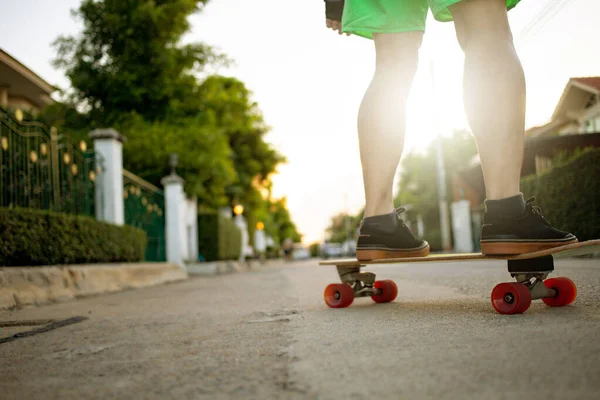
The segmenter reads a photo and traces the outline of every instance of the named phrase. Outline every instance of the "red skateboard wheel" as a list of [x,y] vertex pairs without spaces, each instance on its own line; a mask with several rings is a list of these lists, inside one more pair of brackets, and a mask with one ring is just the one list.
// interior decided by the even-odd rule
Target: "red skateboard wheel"
[[378,303],[384,303],[391,302],[397,297],[398,291],[396,284],[391,280],[383,280],[381,281],[376,281],[374,284],[374,288],[381,290],[381,294],[370,296],[374,301]]
[[520,283],[500,283],[492,290],[491,297],[492,304],[496,311],[501,314],[516,314],[525,312],[529,307],[531,303],[531,295],[527,287]]
[[577,290],[573,281],[565,277],[558,277],[547,279],[543,282],[546,288],[555,290],[558,294],[554,297],[542,298],[542,300],[547,306],[556,307],[565,306],[571,304],[575,299],[577,295]]
[[331,284],[326,287],[324,294],[324,299],[327,305],[332,308],[342,308],[347,307],[353,303],[354,297],[354,292],[351,286],[347,284]]

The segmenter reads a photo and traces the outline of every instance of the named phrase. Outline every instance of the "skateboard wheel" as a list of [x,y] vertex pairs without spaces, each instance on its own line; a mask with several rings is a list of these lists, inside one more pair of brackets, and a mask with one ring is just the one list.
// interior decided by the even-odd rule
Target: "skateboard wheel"
[[525,312],[529,307],[531,303],[531,295],[527,287],[520,283],[500,283],[492,290],[491,297],[492,304],[496,311],[501,314],[516,314]]
[[397,297],[398,291],[396,284],[391,280],[383,280],[381,281],[376,281],[374,284],[374,288],[381,290],[381,294],[371,296],[374,301],[378,303],[383,303],[392,302]]
[[354,299],[354,292],[351,286],[347,284],[331,284],[326,287],[324,294],[324,299],[327,305],[332,308],[342,308],[347,307],[351,305]]
[[558,277],[547,279],[543,282],[546,288],[557,290],[557,295],[554,297],[542,298],[542,300],[547,306],[556,307],[565,306],[571,304],[575,299],[577,295],[577,290],[573,281],[565,277]]

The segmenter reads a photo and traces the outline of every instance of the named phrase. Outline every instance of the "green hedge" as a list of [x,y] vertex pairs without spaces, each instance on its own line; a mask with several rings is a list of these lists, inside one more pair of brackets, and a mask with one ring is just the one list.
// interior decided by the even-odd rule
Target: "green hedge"
[[215,212],[206,212],[198,214],[198,232],[199,254],[205,261],[228,260],[238,259],[241,252],[241,233],[233,221]]
[[596,239],[600,238],[600,149],[589,149],[582,152],[579,152],[569,159],[561,158],[561,162],[555,164],[552,169],[545,173],[526,177],[521,180],[521,189],[526,198],[535,196],[537,205],[541,207],[546,217],[555,227],[572,233],[577,236],[580,241]]
[[123,262],[134,262],[143,260],[146,244],[146,235],[144,231],[130,226],[119,226],[97,221],[90,217],[56,213],[42,210],[16,208],[12,209],[0,208],[0,266],[30,266],[68,264]]

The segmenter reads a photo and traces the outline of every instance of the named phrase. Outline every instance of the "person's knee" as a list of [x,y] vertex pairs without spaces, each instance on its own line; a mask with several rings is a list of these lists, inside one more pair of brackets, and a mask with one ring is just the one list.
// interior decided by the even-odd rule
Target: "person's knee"
[[376,49],[376,75],[382,77],[396,81],[412,80],[417,68],[419,48],[422,42],[423,32],[417,31],[393,34],[374,34]]
[[472,0],[457,3],[449,8],[454,20],[457,38],[460,45],[464,52],[472,50],[483,50],[494,51],[499,47],[505,47],[507,44],[512,46],[513,38],[508,20],[505,0]]

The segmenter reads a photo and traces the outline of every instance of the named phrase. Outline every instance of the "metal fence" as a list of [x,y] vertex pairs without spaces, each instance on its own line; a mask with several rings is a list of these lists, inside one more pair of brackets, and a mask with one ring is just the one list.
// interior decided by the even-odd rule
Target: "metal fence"
[[22,112],[16,110],[14,116],[0,107],[0,207],[16,207],[46,209],[59,212],[95,216],[95,198],[94,189],[96,176],[102,172],[102,162],[100,156],[87,149],[85,140],[75,144],[65,135],[38,122],[22,122]]
[[[16,207],[52,210],[58,212],[96,216],[96,207],[102,207],[102,204],[96,204],[96,199],[102,199],[102,195],[96,197],[95,192],[103,189],[96,184],[96,177],[104,172],[103,161],[100,155],[88,149],[85,140],[75,144],[65,135],[38,122],[22,122],[22,113],[17,110],[13,115],[0,107],[0,207],[12,208]],[[148,261],[166,261],[164,192],[160,189],[130,172],[123,169],[124,199],[124,215],[126,224],[143,229],[147,234],[148,241],[145,258]]]
[[142,179],[127,170],[123,170],[123,179],[124,215],[126,224],[140,228],[146,232],[148,241],[145,257],[145,261],[166,261],[165,218],[165,200],[163,191],[157,187]]

